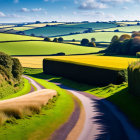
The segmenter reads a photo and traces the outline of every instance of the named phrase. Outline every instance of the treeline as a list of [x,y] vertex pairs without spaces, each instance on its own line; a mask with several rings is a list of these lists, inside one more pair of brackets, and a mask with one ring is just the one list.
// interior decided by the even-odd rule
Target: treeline
[[132,35],[127,34],[123,34],[123,35],[119,37],[116,35],[113,37],[109,46],[105,51],[106,54],[110,54],[125,55],[136,55],[137,52],[140,52],[140,32],[133,32]]

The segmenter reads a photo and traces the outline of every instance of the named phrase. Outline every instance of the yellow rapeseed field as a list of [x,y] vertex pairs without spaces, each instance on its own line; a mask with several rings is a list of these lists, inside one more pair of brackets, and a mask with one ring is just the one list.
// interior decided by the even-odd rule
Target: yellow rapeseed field
[[78,64],[90,66],[92,66],[104,68],[116,70],[126,69],[130,63],[135,62],[133,61],[137,61],[137,59],[135,58],[131,58],[117,57],[107,56],[103,56],[87,55],[81,55],[77,56],[56,56],[46,57],[46,59],[51,60],[61,61],[66,62]]

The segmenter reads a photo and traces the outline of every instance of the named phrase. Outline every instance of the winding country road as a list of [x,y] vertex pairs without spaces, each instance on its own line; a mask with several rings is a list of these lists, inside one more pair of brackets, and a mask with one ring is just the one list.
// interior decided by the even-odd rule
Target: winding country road
[[[83,106],[85,110],[86,118],[84,123],[84,127],[78,138],[78,139],[79,140],[140,140],[140,131],[135,129],[129,122],[125,116],[111,103],[103,99],[99,99],[96,97],[90,94],[83,92],[78,91],[67,87],[59,83],[54,83],[60,87],[67,90],[80,99]],[[28,76],[23,76],[27,79],[39,90],[41,90],[43,87]],[[67,131],[59,131],[59,136],[64,135],[64,133],[67,133]],[[64,140],[67,138],[63,138],[63,137],[59,140]],[[68,124],[71,124],[71,122],[68,122]],[[68,134],[65,134],[65,136],[68,136]],[[77,140],[77,138],[75,139],[72,140]]]

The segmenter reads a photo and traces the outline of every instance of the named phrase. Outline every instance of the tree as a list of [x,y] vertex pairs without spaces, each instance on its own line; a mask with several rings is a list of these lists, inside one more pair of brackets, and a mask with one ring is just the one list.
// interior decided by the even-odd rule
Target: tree
[[18,80],[20,80],[23,72],[23,69],[21,64],[19,60],[20,59],[14,58],[11,59],[13,60],[12,71],[13,77]]
[[72,42],[75,42],[77,40],[73,39],[72,38]]
[[114,38],[111,39],[112,44],[114,41],[118,41],[119,39],[120,38],[116,35],[112,37]]
[[31,36],[35,36],[36,35],[32,33]]
[[83,46],[88,46],[89,44],[89,40],[87,39],[82,39],[81,44]]
[[95,42],[97,40],[95,38],[91,38],[91,42]]
[[44,40],[45,41],[51,42],[51,39],[49,37],[45,37]]
[[131,36],[128,34],[124,34],[120,36],[119,41],[123,41],[127,39],[131,39]]
[[58,37],[58,42],[61,43],[65,42],[64,41],[64,40],[61,36],[59,39]]
[[58,40],[59,39],[55,38],[54,37],[53,42],[58,42]]
[[132,38],[137,37],[135,36],[140,36],[140,32],[133,32],[132,34]]
[[89,42],[89,45],[87,46],[92,47],[96,47],[96,44],[93,42]]

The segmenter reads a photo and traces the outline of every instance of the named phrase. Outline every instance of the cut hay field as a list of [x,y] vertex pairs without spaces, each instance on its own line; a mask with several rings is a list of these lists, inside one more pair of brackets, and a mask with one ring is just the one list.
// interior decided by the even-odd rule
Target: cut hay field
[[60,56],[54,57],[56,56],[46,57],[46,60],[52,60],[56,61],[72,63],[77,64],[88,66],[102,68],[115,70],[119,70],[126,69],[130,63],[131,63],[137,60],[136,58],[127,58],[119,57],[103,56],[87,55],[82,55],[78,56]]
[[136,31],[140,31],[140,26],[125,26],[123,27],[119,27],[106,29],[102,29],[105,31],[113,31],[117,29],[120,31],[125,32],[131,32]]
[[10,55],[49,55],[56,54],[62,52],[68,55],[69,54],[76,54],[93,53],[97,52],[104,49],[100,48],[86,47],[85,47],[73,45],[60,43],[47,42],[43,41],[22,41],[20,42],[12,42],[0,43],[0,51],[2,51]]
[[[20,35],[8,34],[4,33],[0,33],[0,41],[18,41],[22,40],[20,41],[25,40],[43,40],[43,38],[35,37],[26,36]],[[1,47],[1,43],[0,45]]]
[[137,25],[138,22],[117,22],[118,24],[122,24],[127,25],[128,24],[133,25]]
[[45,27],[47,25],[56,25],[65,24],[63,23],[43,23],[39,24],[34,24],[24,25],[27,27],[31,27],[29,26],[34,27]]
[[15,27],[11,29],[18,31],[23,31],[35,28],[36,27]]
[[87,39],[91,40],[91,38],[95,38],[96,40],[96,42],[110,42],[113,36],[116,35],[120,36],[125,33],[108,32],[96,32],[94,33],[87,33],[83,34],[71,35],[62,37],[65,39],[63,40],[73,40],[71,39],[79,40],[79,41],[83,39],[83,38],[87,38]]
[[16,25],[0,25],[0,28],[7,28],[15,26]]
[[4,123],[7,120],[11,119],[13,117],[17,119],[21,118],[27,115],[32,115],[34,113],[38,113],[40,112],[42,107],[46,105],[50,99],[51,99],[55,96],[57,96],[57,92],[54,90],[46,89],[38,91],[34,92],[33,92],[30,94],[29,94],[14,98],[2,101],[0,101],[0,125]]

